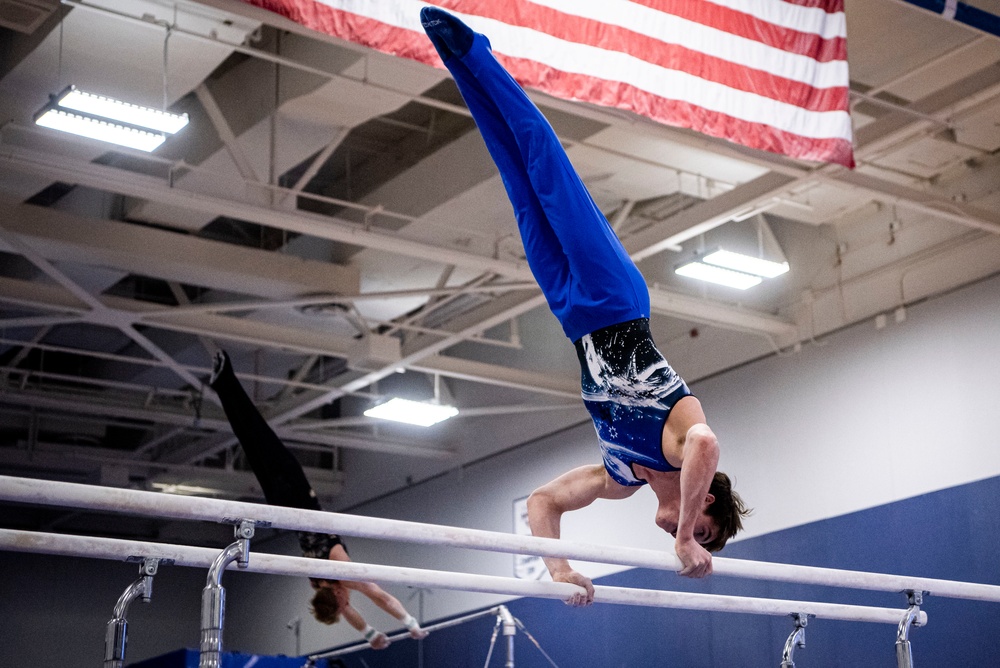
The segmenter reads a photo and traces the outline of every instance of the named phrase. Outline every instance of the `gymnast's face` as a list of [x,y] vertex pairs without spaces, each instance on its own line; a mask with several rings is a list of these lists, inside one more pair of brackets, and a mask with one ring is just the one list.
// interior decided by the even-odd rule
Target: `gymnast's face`
[[[714,519],[707,514],[707,508],[714,500],[714,495],[707,494],[700,513],[695,522],[693,534],[697,543],[704,545],[712,542],[718,534],[719,529]],[[679,506],[675,504],[661,504],[656,513],[655,522],[657,526],[676,538],[679,521]]]

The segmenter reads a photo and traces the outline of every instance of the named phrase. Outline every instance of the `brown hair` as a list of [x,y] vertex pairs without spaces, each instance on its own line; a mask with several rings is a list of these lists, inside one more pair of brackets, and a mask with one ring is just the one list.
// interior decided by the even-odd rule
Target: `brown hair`
[[319,587],[310,603],[310,612],[319,622],[329,625],[339,622],[340,617],[340,607],[335,593],[333,589],[325,587]]
[[703,547],[710,552],[717,552],[722,549],[730,538],[743,529],[742,518],[747,517],[752,511],[732,488],[731,480],[725,473],[716,472],[708,492],[715,497],[714,502],[708,506],[706,512],[715,522],[718,528],[718,534],[712,541]]

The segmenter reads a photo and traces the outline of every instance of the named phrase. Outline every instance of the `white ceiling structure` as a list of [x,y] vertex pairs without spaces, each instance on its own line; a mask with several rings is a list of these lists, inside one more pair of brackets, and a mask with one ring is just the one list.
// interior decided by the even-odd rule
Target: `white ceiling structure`
[[[550,315],[528,270],[499,176],[447,73],[314,33],[236,0],[200,3],[138,0],[0,0],[0,301],[0,473],[255,499],[256,488],[211,391],[204,387],[214,349],[228,349],[242,381],[286,443],[295,449],[329,509],[341,509],[585,421],[574,351]],[[1000,272],[1000,39],[897,0],[848,0],[847,19],[857,170],[800,162],[660,125],[626,113],[531,94],[549,117],[575,165],[651,285],[653,336],[689,383],[767,354],[794,354],[832,331],[864,320],[889,327],[905,319],[907,306]],[[36,127],[32,117],[53,94],[70,85],[127,101],[190,114],[191,124],[150,156]],[[692,253],[738,235],[754,235],[763,220],[792,266],[789,273],[742,292],[673,275],[673,267]],[[393,395],[450,401],[460,416],[429,429],[378,423],[361,413],[375,402]],[[141,535],[157,532],[149,524],[8,507],[8,523]],[[1000,3],[982,0],[970,4],[1000,14]]]

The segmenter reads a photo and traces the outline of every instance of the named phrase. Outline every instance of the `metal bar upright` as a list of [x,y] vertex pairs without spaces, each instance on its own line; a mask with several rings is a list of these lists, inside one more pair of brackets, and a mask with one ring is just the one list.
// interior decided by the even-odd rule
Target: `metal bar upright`
[[919,616],[924,592],[909,590],[905,592],[908,598],[909,606],[899,624],[895,646],[897,663],[897,668],[913,668],[913,661],[911,645],[908,635],[910,628],[921,625]]
[[507,655],[505,664],[505,668],[514,668],[514,639],[516,632],[516,624],[514,619],[508,609],[503,605],[499,605],[497,611],[498,617],[502,625],[502,631],[506,641]]
[[780,668],[795,668],[795,664],[793,659],[795,648],[805,648],[805,629],[808,623],[808,615],[803,613],[795,613],[791,615],[795,623],[795,627],[792,633],[788,637],[784,646]]
[[222,637],[224,625],[225,603],[225,590],[221,583],[221,577],[227,567],[235,560],[240,568],[246,568],[249,564],[249,543],[254,534],[255,522],[241,519],[235,528],[236,541],[223,550],[215,559],[209,569],[207,580],[202,596],[200,649],[199,668],[221,668]]
[[114,609],[113,618],[107,623],[105,643],[105,656],[103,664],[103,668],[123,668],[127,641],[127,610],[132,601],[141,597],[146,604],[151,600],[153,578],[157,571],[160,560],[155,558],[144,558],[141,564],[138,579],[128,586],[119,598]]

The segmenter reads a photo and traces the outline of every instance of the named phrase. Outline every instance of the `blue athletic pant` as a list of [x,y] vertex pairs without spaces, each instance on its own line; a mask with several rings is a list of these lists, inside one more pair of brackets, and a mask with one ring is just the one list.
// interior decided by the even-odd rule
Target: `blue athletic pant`
[[455,80],[497,166],[514,209],[529,266],[568,338],[574,341],[593,331],[626,321],[649,317],[649,294],[644,280],[573,168],[549,123],[520,87],[493,56],[486,36],[476,34],[472,47],[464,56],[447,58],[445,63]]

